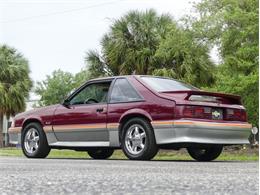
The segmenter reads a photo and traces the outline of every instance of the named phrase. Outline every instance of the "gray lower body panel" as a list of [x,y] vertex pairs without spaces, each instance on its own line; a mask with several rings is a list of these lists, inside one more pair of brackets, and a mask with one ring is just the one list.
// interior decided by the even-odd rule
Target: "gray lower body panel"
[[21,133],[9,133],[9,143],[17,145],[17,144],[21,144]]
[[109,138],[108,131],[96,131],[92,130],[94,131],[82,131],[64,132],[55,132],[55,134],[58,140],[65,141],[77,141],[81,142],[88,141],[108,141],[108,136]]
[[[216,144],[230,145],[235,144],[249,144],[248,138],[251,132],[251,125],[247,123],[228,123],[206,122],[186,120],[177,120],[175,121],[155,121],[151,122],[154,129],[155,138],[158,145],[163,144],[186,143]],[[72,133],[58,132],[54,133],[52,129],[45,131],[48,143],[50,146],[69,147],[120,147],[118,124],[114,125],[108,125],[107,131],[97,130],[93,135],[91,131],[77,131],[77,130]],[[9,137],[10,143],[15,144],[21,144],[21,132],[9,132]],[[58,140],[57,134],[60,134],[63,138],[63,140]]]
[[157,144],[162,144],[185,143],[191,143],[214,144],[221,144],[225,145],[234,144],[249,144],[248,138],[250,134],[251,130],[251,125],[246,123],[212,123],[208,122],[186,121],[177,122],[173,121],[172,124],[160,125],[154,125],[155,136]]

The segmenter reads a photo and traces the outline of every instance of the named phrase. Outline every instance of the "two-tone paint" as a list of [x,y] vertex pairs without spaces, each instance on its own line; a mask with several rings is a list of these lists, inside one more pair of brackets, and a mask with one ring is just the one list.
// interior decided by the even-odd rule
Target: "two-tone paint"
[[[237,144],[249,144],[248,138],[250,134],[251,126],[248,122],[220,120],[216,121],[201,119],[175,118],[179,108],[175,105],[200,105],[223,108],[228,108],[245,109],[242,105],[207,102],[193,102],[183,99],[183,93],[174,95],[156,92],[144,83],[139,76],[121,76],[92,80],[83,85],[79,90],[89,83],[107,81],[111,81],[110,92],[116,79],[121,78],[126,78],[140,95],[142,99],[138,101],[114,103],[110,103],[108,98],[108,103],[102,103],[64,106],[63,104],[59,104],[42,108],[19,114],[15,117],[12,126],[9,130],[10,143],[19,144],[21,141],[21,134],[25,126],[31,122],[40,122],[46,135],[49,146],[54,147],[120,147],[120,133],[122,129],[122,124],[131,117],[141,117],[147,119],[151,124],[154,130],[155,138],[158,145],[181,143],[224,144],[222,145]],[[209,92],[204,93],[209,94]]]

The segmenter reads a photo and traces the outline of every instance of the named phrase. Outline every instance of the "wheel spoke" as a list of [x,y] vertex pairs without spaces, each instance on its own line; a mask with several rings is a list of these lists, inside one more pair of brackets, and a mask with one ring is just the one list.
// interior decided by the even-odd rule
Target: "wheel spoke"
[[139,135],[139,131],[137,126],[136,125],[135,130],[134,132],[135,136]]
[[33,129],[32,134],[32,139],[36,138],[35,137],[35,131]]
[[35,136],[34,139],[35,142],[38,142],[39,140],[39,136]]
[[38,142],[35,142],[34,147],[36,151],[38,148]]
[[28,140],[31,140],[31,136],[32,132],[30,131],[29,131],[27,136],[26,136]]
[[145,145],[142,143],[140,145],[141,150],[142,149],[143,149]]
[[144,132],[140,134],[140,138],[142,139],[146,137],[146,136],[145,132]]
[[133,149],[134,152],[137,152],[137,146],[134,146]]
[[131,142],[133,138],[131,134],[128,134],[127,139],[129,139]]
[[29,152],[33,153],[31,152],[33,152],[33,148],[31,144],[29,146]]

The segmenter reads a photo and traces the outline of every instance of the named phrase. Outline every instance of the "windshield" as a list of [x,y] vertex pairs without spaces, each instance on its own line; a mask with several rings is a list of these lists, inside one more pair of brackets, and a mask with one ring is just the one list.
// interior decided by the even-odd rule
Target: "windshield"
[[144,76],[140,78],[146,83],[153,89],[158,92],[176,91],[193,90],[198,90],[198,88],[192,86],[176,80],[166,78],[152,77],[148,77]]

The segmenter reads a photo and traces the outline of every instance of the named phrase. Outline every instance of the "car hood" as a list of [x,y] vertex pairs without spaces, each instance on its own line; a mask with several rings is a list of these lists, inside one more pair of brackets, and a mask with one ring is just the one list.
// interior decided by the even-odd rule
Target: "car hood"
[[15,116],[15,118],[19,118],[30,115],[35,114],[40,114],[46,112],[54,112],[55,110],[59,105],[60,104],[56,104],[54,105],[53,105],[42,107],[37,108],[27,111],[20,113]]

